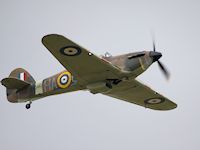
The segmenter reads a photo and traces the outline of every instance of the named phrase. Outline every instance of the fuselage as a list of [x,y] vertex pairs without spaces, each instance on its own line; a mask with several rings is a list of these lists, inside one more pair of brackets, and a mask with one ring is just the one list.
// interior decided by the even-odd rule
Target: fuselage
[[[105,61],[118,68],[123,72],[125,72],[125,76],[121,78],[115,80],[125,80],[123,79],[130,80],[135,79],[136,77],[142,73],[153,63],[153,59],[149,55],[150,52],[146,51],[141,52],[131,53],[130,53],[122,55],[105,57],[105,56],[99,57],[104,61]],[[67,75],[71,76],[67,78],[71,80],[69,86],[66,87],[68,88],[64,88],[60,87],[59,83],[61,82],[59,76],[68,72],[69,71],[65,70],[64,71],[41,81],[36,82],[35,87],[35,95],[33,95],[33,99],[35,98],[39,98],[51,95],[59,94],[74,91],[87,89],[87,85],[80,85],[76,79],[77,78],[70,73]],[[101,82],[106,82],[106,78]],[[95,82],[99,82],[101,81],[97,81]],[[136,56],[140,55],[139,56],[139,57]],[[87,83],[90,84],[92,83]]]
[[77,80],[76,76],[72,74],[67,70],[65,70],[57,74],[40,81],[32,82],[30,86],[26,88],[16,91],[14,91],[8,90],[8,100],[10,95],[10,101],[13,102],[21,102],[32,101],[43,97],[69,92],[81,90],[88,90],[94,94],[106,92],[113,89],[111,88],[119,83],[124,80],[132,80],[142,73],[154,62],[154,58],[151,55],[152,52],[146,51],[141,52],[131,53],[130,53],[122,55],[116,56],[105,56],[99,57],[101,60],[106,62],[110,64],[114,67],[118,68],[123,75],[119,78],[113,79],[111,79],[106,76],[104,78],[104,72],[100,73],[102,74],[102,78],[97,80],[93,79],[92,82],[86,80],[84,84],[82,84]]

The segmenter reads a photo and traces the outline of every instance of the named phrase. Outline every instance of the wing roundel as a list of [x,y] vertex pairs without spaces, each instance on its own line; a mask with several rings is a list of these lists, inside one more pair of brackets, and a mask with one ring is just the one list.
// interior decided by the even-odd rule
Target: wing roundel
[[44,45],[68,71],[72,73],[72,75],[76,77],[79,81],[79,83],[87,84],[91,81],[97,81],[104,80],[107,78],[120,78],[122,71],[108,63],[96,56],[92,53],[72,41],[61,35],[54,34],[50,34],[43,37],[42,42]]
[[148,108],[156,110],[170,110],[175,108],[178,106],[173,102],[171,101],[167,98],[156,92],[150,88],[145,85],[141,83],[136,80],[131,80],[133,81],[123,81],[115,87],[109,92],[104,94],[108,96],[109,96],[126,101],[132,103]]

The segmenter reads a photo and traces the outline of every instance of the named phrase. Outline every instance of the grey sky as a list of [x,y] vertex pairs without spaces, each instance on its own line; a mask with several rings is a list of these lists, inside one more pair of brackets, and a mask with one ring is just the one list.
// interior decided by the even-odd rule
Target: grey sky
[[56,33],[61,34],[71,39],[95,53],[99,55],[108,51],[114,55],[125,53],[152,49],[152,40],[149,32],[154,29],[156,36],[156,42],[157,50],[163,53],[161,60],[169,69],[172,75],[170,81],[166,82],[159,70],[157,64],[153,64],[139,79],[178,104],[178,108],[174,110],[165,112],[155,111],[144,108],[112,98],[101,95],[93,95],[88,92],[83,91],[48,97],[34,102],[30,110],[25,110],[25,104],[11,104],[6,99],[5,87],[0,86],[0,149],[9,150],[17,149],[22,150],[32,150],[41,149],[56,150],[54,149],[64,150],[68,149],[73,150],[134,150],[141,150],[145,149],[152,150],[186,150],[190,149],[195,150],[199,150],[200,146],[200,122],[199,118],[200,110],[199,92],[200,76],[199,68],[200,60],[200,2],[196,0],[171,0],[167,1],[161,0],[137,0],[109,1],[105,0],[97,1],[69,1],[65,0],[61,1],[55,0],[38,1],[20,0],[15,1],[7,0],[0,0],[0,41],[1,45],[0,66],[0,79],[7,77],[14,68],[21,67],[27,69],[33,76],[37,80],[42,79],[57,73],[64,69],[59,63],[48,51],[41,43],[41,39],[45,34]]

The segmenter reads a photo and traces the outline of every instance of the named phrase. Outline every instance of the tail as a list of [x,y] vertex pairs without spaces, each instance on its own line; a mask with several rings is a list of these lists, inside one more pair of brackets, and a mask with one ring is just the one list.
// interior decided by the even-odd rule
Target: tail
[[5,78],[0,82],[6,87],[7,91],[7,97],[8,101],[13,103],[20,102],[24,102],[29,100],[31,96],[35,95],[35,81],[31,75],[25,70],[21,68],[16,68],[18,69],[13,70],[10,74],[8,78]]

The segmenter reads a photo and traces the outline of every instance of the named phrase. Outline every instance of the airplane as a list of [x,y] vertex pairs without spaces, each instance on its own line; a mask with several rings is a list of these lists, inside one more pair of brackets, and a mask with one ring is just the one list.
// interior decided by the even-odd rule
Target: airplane
[[42,43],[60,63],[64,66],[65,70],[57,74],[40,81],[35,81],[33,77],[24,69],[18,68],[12,71],[8,77],[1,80],[2,85],[6,87],[8,101],[12,103],[28,103],[24,106],[28,109],[30,108],[33,101],[52,95],[82,90],[89,90],[92,94],[96,94],[100,93],[114,98],[122,100],[148,108],[155,110],[170,110],[176,108],[177,104],[153,90],[149,87],[143,84],[136,79],[139,75],[146,71],[154,62],[156,62],[167,79],[169,78],[169,73],[162,63],[158,60],[161,58],[162,54],[156,51],[154,40],[153,43],[153,51],[146,51],[130,53],[117,56],[112,56],[107,53],[105,56],[99,57],[86,49],[67,38],[61,35],[55,34],[50,34],[42,37]]

